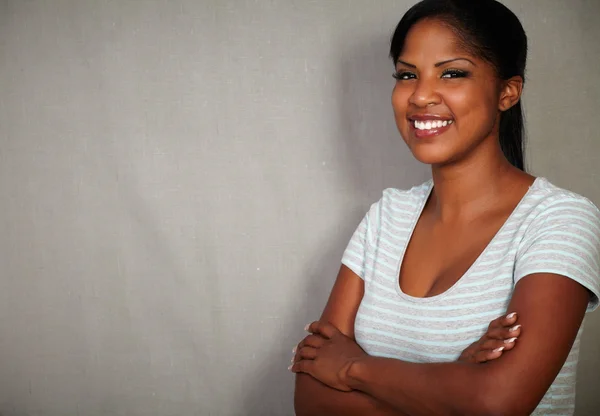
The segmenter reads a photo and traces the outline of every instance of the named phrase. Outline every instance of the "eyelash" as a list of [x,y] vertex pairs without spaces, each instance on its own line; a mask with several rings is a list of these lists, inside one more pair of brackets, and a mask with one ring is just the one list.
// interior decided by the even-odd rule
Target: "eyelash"
[[[469,76],[469,72],[461,70],[455,69],[447,69],[442,72],[442,77],[445,79],[449,79],[464,78]],[[407,71],[399,71],[392,76],[397,80],[402,81],[406,81],[414,79],[415,74],[411,72]],[[404,78],[407,76],[413,76],[410,78]],[[450,75],[449,77],[445,77],[446,75]]]

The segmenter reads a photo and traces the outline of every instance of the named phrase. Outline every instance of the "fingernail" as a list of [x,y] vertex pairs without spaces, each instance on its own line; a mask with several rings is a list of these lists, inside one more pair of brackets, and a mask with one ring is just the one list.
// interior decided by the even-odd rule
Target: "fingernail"
[[516,336],[515,338],[508,339],[504,341],[505,344],[509,344],[513,343],[517,340]]
[[292,370],[292,366],[291,364],[288,368],[289,372],[290,371]]
[[297,350],[297,346],[295,346],[292,351],[293,354],[295,354]]
[[503,351],[505,347],[500,347],[494,350],[492,351],[495,352],[499,352]]
[[513,327],[508,331],[510,332],[514,332],[518,330],[520,327],[521,329],[521,325],[517,325]]
[[294,357],[292,357],[291,362],[292,365],[294,362]]
[[304,328],[305,331],[308,331],[309,330],[309,326],[311,325],[307,324]]
[[512,319],[516,314],[516,312],[512,312],[514,313],[509,313],[511,314],[507,315],[507,319]]

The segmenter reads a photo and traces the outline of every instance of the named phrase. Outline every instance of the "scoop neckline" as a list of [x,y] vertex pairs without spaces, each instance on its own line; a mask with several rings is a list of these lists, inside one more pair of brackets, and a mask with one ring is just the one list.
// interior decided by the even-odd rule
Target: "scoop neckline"
[[538,187],[544,179],[543,177],[536,177],[525,193],[499,229],[494,235],[475,260],[453,285],[443,292],[434,296],[424,297],[413,296],[406,293],[401,289],[400,282],[400,272],[406,253],[408,245],[412,238],[418,221],[422,215],[425,206],[431,195],[433,188],[433,179],[427,180],[425,194],[420,202],[418,208],[412,216],[409,234],[405,240],[396,266],[396,270],[394,282],[396,294],[406,300],[416,303],[423,303],[434,302],[445,297],[455,290],[481,261],[489,249],[499,237],[520,209],[524,202],[529,196],[534,188]]

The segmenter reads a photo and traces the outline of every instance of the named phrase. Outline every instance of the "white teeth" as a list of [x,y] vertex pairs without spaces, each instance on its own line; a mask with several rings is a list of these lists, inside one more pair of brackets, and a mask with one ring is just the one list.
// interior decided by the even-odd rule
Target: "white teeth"
[[436,120],[432,121],[414,121],[414,125],[416,129],[423,130],[428,130],[445,127],[453,123],[453,120],[445,120],[443,121],[439,120]]

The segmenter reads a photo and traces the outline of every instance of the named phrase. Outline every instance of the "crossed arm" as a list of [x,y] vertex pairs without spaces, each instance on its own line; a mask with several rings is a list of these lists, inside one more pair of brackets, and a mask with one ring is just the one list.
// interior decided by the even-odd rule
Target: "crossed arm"
[[[576,282],[563,276],[543,273],[526,276],[516,286],[508,309],[519,313],[519,322],[524,328],[515,351],[497,360],[481,365],[464,362],[429,364],[415,364],[393,359],[369,357],[365,354],[355,356],[343,363],[335,374],[327,374],[327,351],[339,358],[339,352],[354,342],[354,319],[364,292],[362,280],[343,265],[319,324],[314,324],[311,329],[326,339],[327,348],[315,349],[317,355],[312,359],[304,359],[294,364],[294,371],[298,373],[296,381],[295,408],[297,416],[342,415],[346,416],[363,415],[383,416],[400,415],[527,415],[534,410],[564,364],[581,324],[589,298],[587,290]],[[317,380],[325,381],[339,389],[335,389]]]

